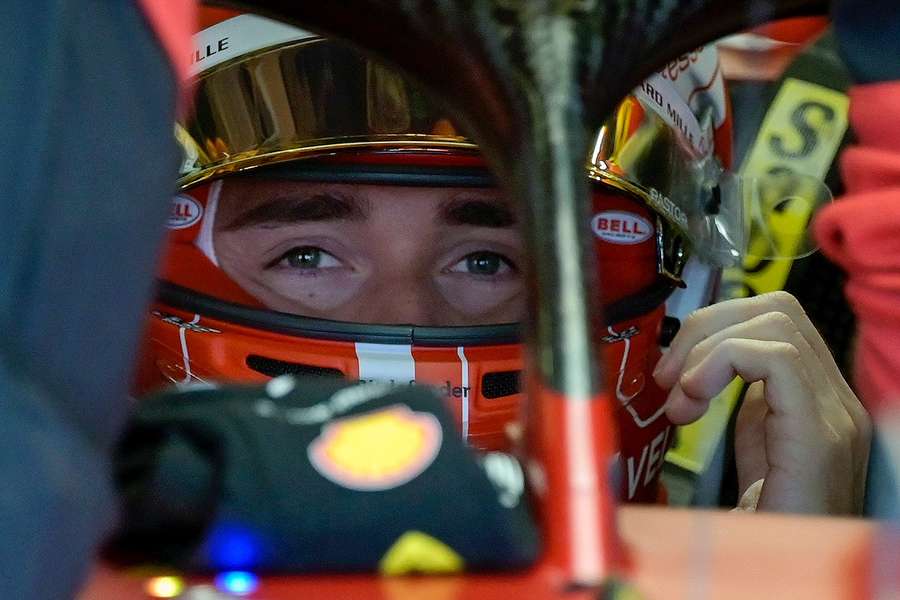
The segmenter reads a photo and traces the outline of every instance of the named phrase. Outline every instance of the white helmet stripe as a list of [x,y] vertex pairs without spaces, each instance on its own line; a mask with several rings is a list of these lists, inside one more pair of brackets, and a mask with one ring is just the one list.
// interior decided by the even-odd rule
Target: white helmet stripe
[[699,155],[705,155],[712,149],[712,141],[709,137],[709,133],[702,130],[696,116],[671,82],[655,73],[634,90],[634,94],[672,127],[680,131]]
[[240,15],[217,24],[194,35],[192,40],[193,46],[188,74],[193,77],[217,65],[250,52],[289,42],[318,37],[317,35],[287,24],[254,15]]
[[214,265],[219,266],[215,252],[213,240],[213,235],[218,201],[221,190],[224,181],[220,179],[213,182],[210,187],[207,197],[206,205],[200,226],[200,229],[194,242],[196,246]]
[[[467,441],[468,437],[469,423],[469,411],[470,393],[463,393],[460,398],[461,406],[461,421],[462,437],[463,441]],[[461,385],[464,390],[470,389],[469,382],[469,371],[468,362],[464,352],[464,347],[457,347],[457,353],[461,363]]]
[[399,384],[408,384],[416,380],[415,363],[412,354],[412,347],[408,345],[402,345],[367,343],[356,343],[355,348],[359,366],[359,380],[364,381],[387,381]]

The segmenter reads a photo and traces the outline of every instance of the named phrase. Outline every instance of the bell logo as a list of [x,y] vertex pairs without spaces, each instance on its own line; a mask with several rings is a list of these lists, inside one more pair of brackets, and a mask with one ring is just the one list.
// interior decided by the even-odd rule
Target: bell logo
[[386,408],[333,421],[323,426],[321,434],[308,446],[307,453],[313,467],[325,478],[342,487],[360,491],[381,491],[397,487],[416,478],[432,464],[440,449],[442,442],[441,424],[431,413],[413,411],[405,405],[395,405]]
[[190,227],[200,221],[203,213],[203,208],[198,201],[187,195],[182,194],[175,196],[172,200],[171,208],[166,225],[168,229],[182,229]]
[[638,244],[650,239],[653,233],[653,227],[648,220],[635,214],[622,211],[604,211],[594,215],[590,225],[595,235],[602,240],[613,244],[628,245]]

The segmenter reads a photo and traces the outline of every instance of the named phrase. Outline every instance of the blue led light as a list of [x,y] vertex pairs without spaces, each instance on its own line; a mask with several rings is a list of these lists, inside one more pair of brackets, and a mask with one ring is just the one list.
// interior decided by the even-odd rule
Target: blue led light
[[210,563],[215,569],[225,571],[245,571],[256,567],[262,559],[262,545],[258,535],[251,529],[245,526],[224,522],[220,522],[215,526],[207,537],[205,549]]
[[235,595],[246,595],[252,593],[258,588],[259,582],[257,576],[249,572],[243,571],[232,571],[219,574],[215,579],[216,586],[228,593]]

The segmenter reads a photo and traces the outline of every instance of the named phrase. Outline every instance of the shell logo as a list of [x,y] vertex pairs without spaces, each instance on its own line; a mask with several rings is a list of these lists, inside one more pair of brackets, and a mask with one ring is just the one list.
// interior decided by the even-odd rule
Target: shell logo
[[383,409],[338,420],[324,426],[322,432],[308,447],[308,456],[313,467],[324,477],[340,486],[359,491],[381,491],[397,487],[414,479],[429,467],[439,452],[442,441],[441,425],[437,418],[429,413],[413,411],[405,405],[395,405]]

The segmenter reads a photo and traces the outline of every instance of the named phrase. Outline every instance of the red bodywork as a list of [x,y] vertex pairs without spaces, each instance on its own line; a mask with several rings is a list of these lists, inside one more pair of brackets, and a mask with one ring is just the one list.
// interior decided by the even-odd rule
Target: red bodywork
[[[624,506],[618,509],[618,523],[624,545],[628,548],[631,564],[627,577],[644,599],[704,599],[755,600],[780,598],[829,600],[865,598],[900,588],[895,569],[892,580],[873,578],[871,560],[877,529],[874,523],[851,519],[793,517],[778,515],[748,515],[651,507]],[[562,598],[567,600],[598,599],[597,590],[566,590],[559,570],[546,562],[527,572],[449,577],[386,578],[362,575],[342,575],[263,578],[259,589],[247,598],[271,600],[303,599],[430,600],[536,600]],[[139,599],[148,597],[144,589],[147,578],[99,567],[79,600]],[[209,584],[210,579],[197,578],[190,583]],[[873,581],[880,586],[872,590]]]

